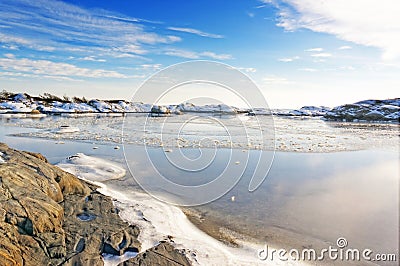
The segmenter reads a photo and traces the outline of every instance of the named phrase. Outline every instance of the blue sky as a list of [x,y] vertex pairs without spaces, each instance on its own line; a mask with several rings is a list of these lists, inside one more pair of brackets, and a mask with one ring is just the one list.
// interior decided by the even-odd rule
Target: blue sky
[[57,95],[84,96],[91,98],[118,98],[129,99],[140,84],[157,71],[172,64],[197,59],[218,61],[237,67],[252,78],[262,91],[271,107],[300,107],[304,105],[323,105],[332,106],[369,98],[387,98],[399,96],[397,92],[400,84],[400,3],[395,0],[346,0],[324,1],[302,0],[201,1],[50,1],[0,0],[0,88],[15,91],[24,91],[37,95],[46,91]]

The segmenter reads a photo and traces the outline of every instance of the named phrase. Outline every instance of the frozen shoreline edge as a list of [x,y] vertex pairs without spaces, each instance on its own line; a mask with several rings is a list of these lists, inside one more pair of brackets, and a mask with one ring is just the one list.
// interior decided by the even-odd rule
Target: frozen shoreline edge
[[[56,165],[64,170],[76,175],[79,178],[100,187],[97,190],[103,195],[111,197],[114,201],[114,205],[120,210],[119,215],[121,219],[140,228],[140,234],[138,239],[142,246],[141,253],[155,246],[161,241],[171,236],[175,244],[175,248],[185,250],[187,258],[195,265],[265,265],[265,262],[259,260],[257,256],[257,250],[263,246],[253,243],[247,242],[237,239],[241,248],[230,247],[209,235],[194,225],[179,207],[173,206],[157,200],[146,193],[135,191],[128,194],[110,188],[101,182],[94,180],[94,175],[89,171],[88,167],[97,172],[95,160],[98,160],[98,164],[102,164],[104,169],[105,162],[111,167],[119,167],[116,163],[106,160],[80,154],[92,162],[92,166],[84,165],[85,172],[79,169],[80,165],[68,164],[64,161]],[[105,259],[106,265],[116,265],[113,261]],[[105,181],[105,177],[101,177],[101,181]]]

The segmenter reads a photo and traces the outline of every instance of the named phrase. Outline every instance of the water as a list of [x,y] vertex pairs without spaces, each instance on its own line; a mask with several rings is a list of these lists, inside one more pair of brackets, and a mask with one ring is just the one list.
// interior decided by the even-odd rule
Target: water
[[[154,194],[165,197],[163,188],[152,183],[155,175],[160,172],[169,180],[182,185],[200,185],[211,181],[223,171],[229,163],[229,158],[234,156],[244,170],[243,175],[237,184],[227,193],[213,202],[188,209],[205,221],[201,228],[216,237],[221,234],[234,231],[241,234],[236,237],[243,237],[259,243],[269,243],[290,248],[312,247],[325,248],[339,237],[346,237],[350,247],[369,248],[377,252],[385,252],[398,254],[399,224],[399,166],[397,129],[387,128],[375,130],[378,125],[366,132],[374,138],[367,140],[373,149],[354,151],[345,151],[326,153],[288,152],[278,151],[268,177],[255,192],[248,192],[248,186],[256,163],[254,159],[260,151],[222,148],[215,149],[210,147],[201,149],[189,147],[179,149],[176,145],[167,154],[164,147],[146,147],[153,165],[149,164],[148,157],[142,157],[145,145],[126,144],[127,157],[134,174],[152,185]],[[22,128],[21,124],[27,121],[16,121],[1,125],[0,140],[15,148],[39,152],[49,158],[50,162],[55,163],[72,154],[79,152],[124,163],[123,149],[113,149],[119,142],[103,141],[116,127],[121,125],[119,118],[108,118],[103,121],[95,121],[100,126],[92,127],[90,135],[100,135],[100,139],[87,139],[83,142],[77,142],[79,134],[54,137],[33,138],[13,137],[9,135],[22,133],[26,136],[37,136],[43,132],[44,125],[57,125],[44,120],[41,129]],[[193,163],[185,167],[201,169],[203,161],[196,165],[196,159],[203,154],[208,158],[214,157],[212,165],[189,175],[182,165],[175,167],[168,158],[177,163],[175,156],[180,159],[184,156]],[[121,191],[134,191],[140,189],[132,176],[128,175],[124,179],[105,181],[108,187]],[[322,140],[331,139],[332,135],[337,139],[345,138],[325,124],[323,128]],[[293,139],[307,139],[308,135],[304,129],[311,129],[321,121],[310,121],[310,125],[303,126],[301,135],[295,131],[289,131],[297,136]],[[350,142],[360,141],[360,131],[355,127],[354,134],[346,135]],[[57,123],[77,124],[76,119],[66,118],[56,118]],[[91,124],[93,120],[79,120],[78,125]],[[281,125],[281,129],[297,125],[298,121],[286,127]],[[179,198],[180,194],[167,196]],[[230,164],[229,169],[236,166]]]
[[[274,146],[278,151],[312,152],[323,152],[348,151],[373,148],[398,151],[399,124],[379,124],[326,122],[316,118],[298,118],[274,117],[272,121],[270,116],[223,115],[195,114],[176,115],[165,117],[149,117],[144,114],[130,114],[126,117],[103,114],[93,114],[89,116],[76,115],[71,117],[57,116],[50,116],[38,119],[27,119],[5,118],[0,114],[0,122],[2,126],[7,127],[11,126],[39,129],[31,132],[16,132],[20,136],[59,140],[77,140],[90,143],[94,142],[107,143],[120,143],[143,145],[158,147],[194,147],[252,149],[261,149],[272,150]],[[66,125],[79,128],[80,132],[68,134],[57,134],[58,127]]]

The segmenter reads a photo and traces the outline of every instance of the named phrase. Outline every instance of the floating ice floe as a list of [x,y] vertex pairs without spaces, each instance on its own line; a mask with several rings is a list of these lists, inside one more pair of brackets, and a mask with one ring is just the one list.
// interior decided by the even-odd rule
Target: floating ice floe
[[80,131],[81,130],[77,127],[74,127],[66,125],[63,125],[58,128],[53,130],[53,132],[60,134],[71,133],[75,133]]
[[126,170],[120,166],[116,164],[106,160],[99,158],[88,156],[82,153],[78,153],[69,157],[57,164],[57,166],[66,171],[77,176],[82,179],[89,181],[96,182],[101,182],[112,179],[117,179],[122,177],[126,175]]

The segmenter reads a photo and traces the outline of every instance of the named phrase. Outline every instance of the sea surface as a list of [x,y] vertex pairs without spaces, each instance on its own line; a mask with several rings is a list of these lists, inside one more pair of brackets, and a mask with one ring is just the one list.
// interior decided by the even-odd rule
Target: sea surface
[[[335,245],[337,238],[346,238],[349,247],[363,249],[368,248],[377,253],[399,253],[399,125],[377,124],[347,124],[326,122],[319,119],[275,119],[275,135],[268,134],[268,141],[275,140],[276,152],[257,143],[257,125],[251,124],[256,131],[250,134],[251,144],[248,135],[233,140],[225,135],[225,131],[208,119],[200,117],[178,136],[173,134],[176,126],[189,120],[184,116],[177,116],[165,124],[165,118],[154,118],[147,129],[145,141],[142,137],[143,117],[133,117],[125,126],[125,132],[121,133],[127,118],[115,117],[48,117],[44,119],[0,119],[0,141],[14,148],[42,153],[53,163],[57,163],[69,156],[79,152],[92,156],[110,160],[120,164],[130,171],[123,179],[104,181],[108,188],[127,194],[143,191],[137,182],[150,184],[152,196],[168,201],[169,196],[172,201],[182,195],[166,195],[165,190],[154,183],[154,176],[161,175],[169,181],[185,186],[197,186],[211,182],[228,168],[238,167],[240,174],[237,184],[213,201],[199,206],[183,208],[201,228],[211,235],[224,241],[230,236],[229,244],[234,246],[243,240],[261,245],[268,244],[289,249],[309,247],[320,249]],[[249,184],[258,163],[272,165],[263,183],[254,192],[249,192]],[[239,135],[241,128],[235,128],[238,120],[242,121],[253,118],[225,116],[216,118]],[[56,133],[61,124],[80,128],[80,132],[61,134]],[[266,162],[258,162],[260,151],[269,154]],[[203,168],[204,158],[212,158],[212,162]],[[165,126],[169,131],[158,136],[161,126]]]

